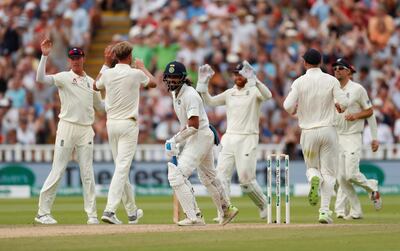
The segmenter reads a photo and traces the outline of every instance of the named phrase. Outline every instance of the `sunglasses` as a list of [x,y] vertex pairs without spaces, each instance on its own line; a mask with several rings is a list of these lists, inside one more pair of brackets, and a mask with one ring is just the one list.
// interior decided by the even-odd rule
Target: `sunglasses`
[[341,66],[337,66],[333,67],[333,69],[334,71],[348,69],[347,67]]

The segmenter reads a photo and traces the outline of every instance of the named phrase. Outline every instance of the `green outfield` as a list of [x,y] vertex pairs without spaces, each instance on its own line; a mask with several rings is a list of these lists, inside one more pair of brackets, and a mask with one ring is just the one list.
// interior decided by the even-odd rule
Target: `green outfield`
[[[292,198],[292,224],[279,226],[264,224],[258,217],[258,212],[248,198],[234,198],[233,203],[241,210],[234,223],[223,227],[216,226],[211,221],[216,214],[210,198],[199,198],[199,203],[208,224],[204,227],[188,228],[179,228],[172,225],[172,199],[168,197],[137,197],[137,203],[144,211],[144,217],[137,226],[110,226],[103,224],[99,226],[86,226],[86,217],[83,211],[83,200],[79,197],[60,197],[56,199],[53,214],[60,224],[56,226],[39,226],[32,223],[37,209],[37,199],[0,199],[0,250],[76,250],[212,250],[282,250],[353,250],[374,251],[383,250],[387,251],[400,250],[400,196],[383,196],[383,209],[379,212],[374,211],[372,205],[365,195],[361,199],[364,211],[364,219],[349,221],[335,219],[335,225],[319,225],[316,220],[318,207],[312,207],[307,204],[306,198]],[[105,199],[101,197],[98,201],[99,216],[105,205]],[[118,214],[120,220],[128,221],[121,207]],[[7,238],[5,233],[10,233],[12,238]],[[69,231],[66,235],[62,234],[65,229]],[[284,207],[281,214],[284,215]]]

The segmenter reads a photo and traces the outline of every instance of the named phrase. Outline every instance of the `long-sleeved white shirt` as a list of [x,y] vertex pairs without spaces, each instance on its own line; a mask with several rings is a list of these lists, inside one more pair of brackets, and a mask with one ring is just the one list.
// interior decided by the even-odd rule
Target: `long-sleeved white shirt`
[[138,69],[131,68],[128,64],[118,64],[113,68],[107,69],[102,74],[99,80],[96,81],[96,87],[99,89],[106,89],[105,103],[105,107],[108,119],[137,119],[138,117],[139,93],[141,84],[146,87],[150,80],[148,76],[146,76],[144,72]]
[[92,125],[94,121],[94,108],[100,111],[104,110],[101,100],[100,93],[93,90],[93,79],[87,75],[81,76],[78,75],[71,70],[62,72],[52,75],[45,75],[45,69],[47,58],[47,56],[42,56],[37,71],[37,81],[46,84],[55,84],[58,88],[61,104],[61,110],[58,116],[62,120],[82,125]]
[[284,109],[292,114],[296,113],[299,121],[299,125],[301,129],[309,129],[330,126],[335,126],[335,98],[342,108],[346,108],[348,104],[348,100],[344,92],[340,88],[340,83],[336,78],[328,74],[322,72],[320,68],[309,68],[306,73],[295,80],[292,85],[291,90],[284,102]]
[[259,120],[261,111],[260,109],[262,102],[272,97],[272,94],[264,84],[257,82],[255,86],[250,87],[246,86],[239,90],[236,86],[225,91],[217,96],[211,97],[209,93],[202,93],[202,97],[207,105],[215,106],[226,105],[227,125],[226,134],[259,134]]
[[[347,98],[348,98],[349,102],[347,109],[342,113],[336,112],[336,126],[338,134],[344,135],[349,134],[362,133],[364,129],[365,119],[359,119],[352,121],[346,120],[345,117],[347,115],[361,112],[362,110],[366,110],[372,107],[372,105],[367,93],[363,86],[353,81],[349,80],[346,84],[342,89],[345,93]],[[376,126],[372,126],[371,129],[377,129]],[[376,136],[376,130],[375,133],[371,133]]]

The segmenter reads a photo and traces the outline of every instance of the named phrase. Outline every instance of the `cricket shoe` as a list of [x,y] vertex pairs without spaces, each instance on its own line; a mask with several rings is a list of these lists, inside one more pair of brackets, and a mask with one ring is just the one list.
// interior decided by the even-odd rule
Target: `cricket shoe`
[[221,222],[218,224],[225,225],[233,220],[233,219],[239,212],[238,208],[237,208],[232,205],[230,205],[226,211],[225,210],[224,215]]
[[222,216],[218,216],[214,218],[213,217],[213,222],[221,224],[223,220],[223,217]]
[[336,217],[339,219],[344,219],[346,216],[343,214],[336,214]]
[[363,218],[360,214],[359,216],[355,215],[348,215],[344,217],[343,218],[343,219],[348,220],[358,220]]
[[99,219],[98,221],[97,217],[89,217],[87,221],[87,224],[90,225],[94,225],[99,224]]
[[308,196],[308,198],[310,205],[315,206],[317,205],[319,197],[318,196],[320,182],[320,178],[317,176],[313,176],[311,180],[310,189]]
[[115,213],[111,212],[104,212],[102,217],[101,218],[102,221],[106,223],[113,224],[122,224],[122,220],[121,222],[116,216]]
[[131,224],[137,224],[140,218],[142,218],[144,214],[142,209],[136,209],[135,213],[132,215],[128,216],[128,221],[129,219],[128,223]]
[[375,210],[379,211],[382,207],[382,200],[379,192],[377,191],[375,191],[370,194],[370,197],[373,203]]
[[37,215],[34,220],[35,220],[35,222],[42,224],[57,224],[57,221],[49,214],[45,214],[47,215]]
[[331,224],[333,223],[333,219],[331,218],[332,212],[328,211],[330,212],[320,212],[319,215],[319,223],[324,224]]
[[205,224],[204,219],[199,217],[198,217],[194,219],[186,218],[182,220],[177,223],[178,226],[204,226]]

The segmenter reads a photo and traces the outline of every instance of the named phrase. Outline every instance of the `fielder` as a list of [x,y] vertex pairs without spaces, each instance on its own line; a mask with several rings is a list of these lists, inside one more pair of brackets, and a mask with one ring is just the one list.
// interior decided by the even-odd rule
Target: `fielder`
[[[367,119],[370,126],[372,138],[371,147],[374,152],[378,150],[379,144],[377,137],[377,126],[375,117],[373,115],[373,108],[366,91],[362,85],[354,82],[350,79],[355,70],[345,59],[339,58],[333,65],[335,77],[339,80],[342,89],[349,100],[349,105],[346,111],[342,113],[338,109],[336,127],[338,133],[339,145],[339,166],[338,179],[339,187],[336,200],[335,211],[337,218],[352,219],[361,219],[363,215],[360,202],[355,191],[353,184],[359,185],[368,192],[376,210],[381,209],[381,199],[378,190],[378,181],[374,179],[368,179],[360,172],[359,165],[362,143],[362,134],[364,127],[364,120]],[[348,199],[350,206],[350,210],[348,215],[346,215],[346,199]]]
[[42,56],[37,71],[37,81],[43,83],[56,85],[60,96],[61,108],[57,130],[52,169],[43,186],[40,193],[38,214],[35,218],[35,222],[43,224],[55,224],[58,222],[50,215],[52,206],[54,202],[58,186],[74,149],[76,150],[78,161],[80,168],[85,210],[88,216],[87,224],[98,224],[95,196],[95,185],[93,169],[93,141],[94,133],[92,126],[94,119],[94,108],[100,111],[104,111],[103,105],[102,107],[100,94],[92,89],[94,80],[85,73],[83,68],[84,60],[84,53],[82,49],[78,48],[72,48],[68,53],[68,60],[71,70],[51,75],[45,75],[45,70],[47,58],[52,48],[52,44],[50,40],[46,39],[41,43]]
[[[230,204],[228,197],[220,180],[216,178],[216,172],[214,168],[214,159],[212,149],[214,142],[214,135],[212,131],[209,127],[209,122],[200,97],[198,93],[191,86],[190,80],[186,78],[187,74],[185,66],[182,63],[174,61],[169,63],[164,70],[163,81],[167,85],[168,91],[172,92],[174,109],[181,125],[181,131],[172,138],[166,142],[166,152],[168,157],[178,156],[178,166],[168,162],[168,180],[176,195],[187,217],[177,223],[180,226],[185,226],[206,225],[198,207],[193,192],[192,185],[188,179],[195,169],[197,168],[199,179],[206,188],[222,217],[220,224],[224,225],[231,221],[238,213],[238,209]],[[184,145],[182,151],[179,151],[180,145]]]
[[[226,105],[227,115],[227,129],[221,140],[222,149],[218,157],[218,163],[217,167],[218,175],[223,182],[226,191],[230,191],[230,185],[233,172],[233,167],[236,166],[240,184],[243,192],[248,195],[258,208],[262,219],[267,219],[267,200],[256,180],[256,161],[257,148],[259,140],[259,129],[260,107],[263,101],[270,99],[272,95],[268,88],[256,78],[254,71],[248,62],[245,61],[237,66],[234,72],[234,78],[235,86],[214,97],[210,96],[208,92],[208,87],[209,79],[213,76],[214,72],[209,65],[204,65],[199,68],[199,78],[196,89],[201,95],[207,105],[216,106]],[[218,218],[221,217],[219,213]]]
[[284,109],[291,114],[297,114],[299,125],[302,130],[300,142],[307,168],[306,175],[311,185],[308,197],[310,205],[316,205],[318,202],[318,191],[321,186],[321,206],[319,210],[319,222],[326,224],[333,223],[331,216],[332,213],[329,208],[331,198],[334,193],[334,189],[338,167],[338,154],[337,135],[334,122],[335,114],[335,105],[334,98],[338,102],[338,106],[343,110],[347,107],[348,101],[345,94],[340,88],[340,84],[338,80],[329,74],[323,73],[319,67],[321,60],[321,54],[316,49],[309,49],[303,56],[306,73],[295,80],[292,85],[291,90],[284,102]]
[[133,191],[129,179],[129,173],[131,165],[137,146],[139,129],[137,121],[138,117],[138,110],[140,87],[156,88],[157,82],[144,66],[142,62],[138,60],[135,61],[137,70],[131,67],[132,61],[132,45],[125,41],[117,44],[112,49],[118,61],[114,68],[109,68],[112,60],[111,53],[108,53],[106,48],[106,63],[103,67],[95,83],[95,88],[105,93],[105,107],[107,115],[107,131],[110,144],[115,165],[115,171],[110,186],[108,195],[107,204],[102,217],[102,221],[112,224],[123,224],[116,216],[116,211],[121,200],[125,207],[128,217],[128,224],[136,224],[143,215],[142,209],[138,209],[136,205]]

